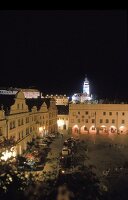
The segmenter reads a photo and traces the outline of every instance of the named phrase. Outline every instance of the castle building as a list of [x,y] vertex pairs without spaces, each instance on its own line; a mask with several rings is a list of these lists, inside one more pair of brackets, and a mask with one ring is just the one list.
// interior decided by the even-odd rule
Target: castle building
[[0,95],[17,95],[15,94],[19,91],[22,91],[23,92],[26,99],[37,98],[41,96],[39,95],[41,95],[39,90],[35,89],[29,89],[31,88],[25,89],[19,88],[15,88],[9,87],[11,88],[0,88]]
[[92,98],[90,94],[90,86],[89,81],[86,76],[84,81],[83,88],[83,93],[75,93],[72,97],[72,102],[74,103],[78,103],[82,102],[80,103],[87,102],[89,103],[90,100],[92,100]]

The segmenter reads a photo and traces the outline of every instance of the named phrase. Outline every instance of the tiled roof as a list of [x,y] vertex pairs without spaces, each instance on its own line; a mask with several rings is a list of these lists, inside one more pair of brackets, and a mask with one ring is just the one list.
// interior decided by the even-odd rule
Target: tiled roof
[[29,110],[31,110],[33,106],[36,106],[37,108],[38,111],[44,102],[45,102],[47,106],[48,109],[50,105],[50,102],[51,98],[38,98],[36,99],[26,99],[26,103],[28,106]]

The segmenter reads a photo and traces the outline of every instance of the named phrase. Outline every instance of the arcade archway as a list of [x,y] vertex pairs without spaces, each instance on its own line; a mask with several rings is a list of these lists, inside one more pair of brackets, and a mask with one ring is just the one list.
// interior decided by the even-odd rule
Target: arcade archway
[[127,132],[127,128],[124,126],[120,126],[119,129],[119,133],[122,134],[126,134]]
[[108,133],[107,127],[105,125],[101,125],[103,126],[100,126],[99,130],[99,134],[103,134],[104,135]]
[[75,135],[79,134],[79,129],[78,125],[74,125],[72,128],[72,134],[76,134]]
[[96,134],[97,132],[97,130],[95,126],[93,125],[92,125],[89,130],[89,133],[92,134]]
[[114,127],[113,125],[109,127],[109,134],[116,134],[117,133],[117,129],[115,125]]
[[83,134],[88,134],[89,132],[88,128],[86,126],[82,126],[80,130],[80,133]]

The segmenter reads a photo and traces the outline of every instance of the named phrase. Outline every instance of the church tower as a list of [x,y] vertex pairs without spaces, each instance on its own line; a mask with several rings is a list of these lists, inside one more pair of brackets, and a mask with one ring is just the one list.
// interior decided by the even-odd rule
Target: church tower
[[85,76],[85,80],[83,86],[83,93],[86,93],[88,97],[90,94],[89,81],[88,82],[87,76]]

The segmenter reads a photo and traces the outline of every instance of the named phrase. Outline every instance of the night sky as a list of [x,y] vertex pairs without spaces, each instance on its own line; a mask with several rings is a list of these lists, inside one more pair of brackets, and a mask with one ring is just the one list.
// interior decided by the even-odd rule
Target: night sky
[[91,93],[96,94],[100,98],[111,98],[128,99],[128,72],[127,68],[128,64],[127,55],[127,14],[125,10],[114,11],[109,11],[0,11],[0,87],[9,86],[26,88],[29,87],[34,86],[46,94],[64,94],[71,95],[74,93],[82,91],[82,86],[86,73],[91,83]]

